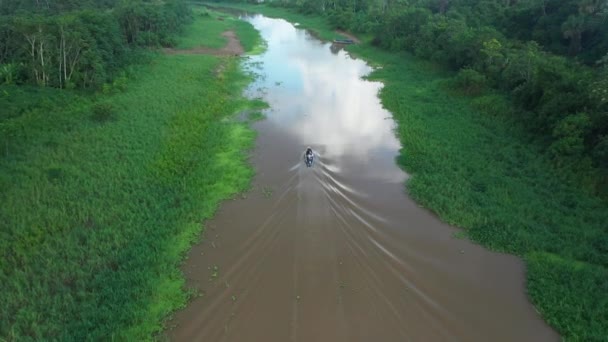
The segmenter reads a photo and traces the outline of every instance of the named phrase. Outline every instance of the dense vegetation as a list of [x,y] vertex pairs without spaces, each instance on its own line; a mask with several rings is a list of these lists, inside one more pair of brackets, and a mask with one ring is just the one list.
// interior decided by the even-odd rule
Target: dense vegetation
[[35,1],[5,0],[0,3],[0,84],[32,84],[62,88],[97,88],[119,76],[123,67],[137,57],[131,52],[141,46],[169,46],[174,44],[174,34],[190,21],[190,10],[183,1],[147,2],[142,0],[118,1]]
[[495,250],[522,255],[528,264],[528,293],[545,319],[567,340],[591,341],[604,339],[608,332],[608,299],[605,294],[608,289],[608,233],[605,226],[608,221],[608,208],[602,200],[580,190],[576,185],[562,182],[547,156],[534,144],[530,144],[524,127],[514,119],[501,114],[510,105],[492,94],[477,97],[471,101],[462,98],[436,96],[446,91],[443,84],[451,82],[450,77],[432,72],[416,61],[401,62],[393,55],[386,55],[360,47],[359,52],[389,66],[372,74],[371,78],[383,80],[386,85],[381,94],[382,102],[395,116],[399,124],[398,132],[403,148],[399,163],[414,176],[408,183],[409,194],[419,203],[433,210],[446,222],[466,228],[470,238]]
[[[104,83],[108,74],[97,74],[101,87],[95,92],[58,88],[66,79],[48,74],[46,87],[35,86],[37,62],[21,61],[19,52],[10,63],[24,63],[15,84],[0,86],[0,126],[3,130],[0,165],[0,340],[56,340],[65,341],[116,340],[133,341],[150,340],[162,330],[162,323],[169,313],[185,304],[184,281],[178,266],[184,253],[200,235],[203,221],[212,215],[219,201],[247,187],[252,171],[247,165],[244,151],[251,146],[255,134],[244,123],[229,119],[237,111],[257,104],[241,98],[241,91],[251,79],[240,70],[239,59],[197,55],[163,55],[139,51],[144,63],[120,70],[121,63],[99,66],[124,75]],[[103,60],[106,53],[134,48],[116,20],[121,7],[99,11],[77,10],[56,15],[55,9],[44,9],[37,19],[56,24],[69,15],[90,29],[99,21],[87,19],[98,18],[105,26],[119,28],[116,38],[97,33],[86,38],[81,55],[97,55]],[[189,41],[205,27],[212,33],[233,28],[249,48],[259,43],[259,36],[249,24],[228,18],[220,21],[210,13],[197,13],[195,22],[187,28]],[[83,77],[74,75],[89,69],[76,69],[72,78],[75,86],[85,86]],[[217,37],[196,37],[202,45]],[[137,11],[160,4],[137,6]],[[51,41],[58,36],[44,36]]]
[[[408,182],[409,193],[420,203],[433,210],[447,222],[465,228],[469,237],[493,249],[517,254],[523,257],[528,267],[528,289],[531,299],[543,316],[567,341],[603,341],[608,335],[608,228],[608,207],[604,201],[580,186],[577,181],[564,182],[553,156],[547,152],[543,141],[531,139],[529,123],[516,114],[517,109],[505,94],[485,88],[477,89],[452,72],[446,72],[434,62],[422,62],[408,53],[388,52],[366,43],[348,47],[349,51],[381,66],[368,77],[384,81],[380,96],[385,107],[391,111],[399,124],[397,131],[403,147],[398,163],[414,176]],[[314,31],[326,40],[336,37],[335,28],[327,18],[299,14],[295,11],[264,5],[250,6],[238,5],[238,7],[262,12],[267,15],[286,18]],[[458,92],[453,91],[456,82]]]
[[[246,81],[234,60],[203,56],[158,56],[143,52],[142,47],[210,45],[222,44],[216,37],[201,40],[199,35],[234,28],[248,49],[259,39],[247,25],[198,14],[184,41],[174,37],[193,16],[181,1],[105,0],[1,0],[0,11],[0,203],[0,339],[19,340],[148,339],[161,329],[161,319],[186,300],[177,266],[181,254],[201,230],[200,222],[211,215],[218,201],[245,187],[251,171],[245,167],[242,150],[250,145],[253,134],[242,125],[224,119],[240,107],[251,105],[238,97]],[[608,209],[596,194],[606,195],[608,184],[608,38],[605,1],[584,0],[502,1],[481,0],[341,1],[297,0],[278,3],[298,12],[316,15],[307,17],[268,7],[258,7],[315,26],[327,25],[326,38],[335,27],[361,33],[380,49],[364,45],[351,48],[353,52],[384,66],[370,77],[385,81],[381,99],[400,124],[398,132],[404,147],[399,163],[414,175],[408,185],[411,195],[449,222],[468,229],[469,237],[492,248],[522,255],[528,264],[528,291],[541,313],[566,339],[593,341],[608,337]],[[440,72],[410,56],[405,51],[451,69],[453,74]],[[445,96],[456,91],[464,96]]]

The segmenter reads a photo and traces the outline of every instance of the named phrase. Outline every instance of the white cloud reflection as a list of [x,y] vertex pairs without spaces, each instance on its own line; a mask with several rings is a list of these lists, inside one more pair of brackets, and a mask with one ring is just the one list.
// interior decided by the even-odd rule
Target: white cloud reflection
[[270,91],[264,96],[274,110],[268,114],[268,119],[300,139],[303,145],[310,145],[321,150],[324,156],[334,158],[346,155],[353,156],[364,162],[377,153],[390,155],[390,162],[394,164],[393,158],[400,146],[392,131],[394,124],[389,112],[383,109],[377,95],[382,83],[361,80],[362,76],[368,74],[372,69],[362,61],[350,58],[343,50],[334,55],[330,50],[329,44],[311,38],[306,32],[296,29],[286,21],[258,16],[250,20],[260,32],[269,45],[265,55],[253,57],[254,60],[263,61],[263,70],[266,77],[260,80],[256,87],[265,87]]

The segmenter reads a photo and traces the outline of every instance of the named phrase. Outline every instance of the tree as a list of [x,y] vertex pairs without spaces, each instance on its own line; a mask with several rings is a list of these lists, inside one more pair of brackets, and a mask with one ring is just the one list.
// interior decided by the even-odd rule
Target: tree
[[569,55],[576,56],[581,50],[581,38],[583,33],[587,27],[585,17],[581,15],[572,15],[568,17],[567,21],[562,24],[562,30],[564,38],[569,39],[570,43],[569,51]]
[[49,19],[38,15],[27,17],[18,17],[15,21],[15,26],[16,30],[24,39],[23,47],[29,57],[28,69],[33,76],[36,83],[45,87],[49,82],[50,78],[50,63],[52,56],[53,37],[49,32]]
[[601,105],[608,104],[608,53],[604,57],[597,62],[598,66],[598,70],[597,77],[592,86],[591,94]]
[[450,0],[439,0],[439,12],[440,14],[444,14],[447,10],[450,2]]
[[9,64],[0,64],[0,84],[9,85],[10,85],[14,84],[17,77],[16,75],[18,70],[18,66],[16,64],[12,63],[7,63]]
[[79,63],[82,56],[82,52],[85,48],[86,43],[83,37],[86,33],[85,29],[76,16],[69,16],[60,17],[57,23],[59,36],[58,52],[58,56],[59,76],[58,74],[59,87],[70,86],[70,82]]
[[550,151],[555,159],[560,160],[569,159],[569,160],[581,158],[585,149],[584,142],[584,138],[591,126],[590,118],[587,113],[577,113],[579,114],[570,115],[561,120],[554,128],[552,134],[554,141],[550,147]]

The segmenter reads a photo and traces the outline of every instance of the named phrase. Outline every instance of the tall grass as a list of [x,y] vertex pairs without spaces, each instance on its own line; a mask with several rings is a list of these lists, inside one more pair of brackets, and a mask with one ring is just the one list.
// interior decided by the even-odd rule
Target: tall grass
[[[231,27],[227,24],[236,20],[234,17],[216,12],[207,10],[203,8],[194,7],[193,12],[195,23],[189,27],[189,34],[181,38],[176,47],[180,49],[187,49],[199,47],[222,48],[228,40],[220,34]],[[229,21],[226,23],[222,23],[222,21]]]
[[[241,97],[241,92],[250,79],[240,69],[238,59],[206,56],[158,56],[151,57],[151,62],[132,71],[126,90],[97,96],[57,90],[11,87],[0,88],[0,107],[8,109],[0,114],[3,148],[0,164],[0,340],[149,340],[162,329],[163,319],[187,300],[183,277],[178,267],[183,254],[202,231],[204,220],[212,216],[219,202],[248,187],[252,172],[246,161],[255,133],[244,124],[231,119],[234,113],[246,108],[255,108],[255,103]],[[109,120],[98,120],[92,115],[100,102],[111,115]],[[219,33],[231,26],[229,22],[215,21],[205,26]],[[200,20],[191,26],[190,35],[201,35]],[[244,39],[253,47],[260,36],[250,33]]]
[[263,45],[258,32],[248,23],[228,14],[211,10],[201,7],[194,7],[193,12],[196,24],[192,25],[190,34],[182,38],[176,48],[185,49],[200,47],[221,48],[227,43],[227,39],[221,35],[224,31],[231,30],[235,31],[239,39],[245,50],[251,53],[259,53]]
[[[444,72],[435,65],[418,60],[409,55],[388,53],[364,44],[349,47],[349,51],[380,67],[368,78],[382,81],[385,85],[380,94],[383,105],[392,113],[398,124],[397,133],[403,147],[397,161],[411,176],[406,189],[417,202],[435,212],[446,222],[464,228],[471,239],[492,249],[522,256],[527,264],[528,294],[545,319],[568,341],[605,341],[608,335],[608,209],[606,203],[584,191],[583,186],[560,175],[518,122],[509,116],[513,109],[500,94],[483,93],[475,97],[466,97],[447,90],[446,85],[451,84],[452,75]],[[318,24],[322,18],[305,16],[278,8],[248,5],[239,7],[300,23],[328,40],[334,34],[325,22]]]

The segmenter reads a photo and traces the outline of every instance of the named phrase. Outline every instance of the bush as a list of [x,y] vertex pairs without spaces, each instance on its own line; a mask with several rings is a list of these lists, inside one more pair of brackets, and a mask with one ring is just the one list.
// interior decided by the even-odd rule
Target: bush
[[585,148],[584,143],[584,138],[591,125],[589,117],[586,113],[578,113],[580,114],[570,115],[559,121],[555,126],[552,134],[554,141],[550,147],[550,151],[553,155],[554,158],[571,157],[581,157]]
[[464,68],[459,71],[457,75],[453,80],[453,87],[463,92],[468,95],[478,95],[485,91],[487,86],[487,81],[486,76],[472,69],[468,68]]
[[173,36],[165,35],[160,38],[160,42],[161,46],[166,47],[175,47],[177,44],[177,39]]
[[607,135],[600,138],[598,143],[595,146],[593,150],[593,154],[594,159],[600,168],[604,169],[604,170],[608,171],[608,135]]
[[[604,341],[608,330],[608,318],[605,314],[608,309],[608,300],[605,294],[608,289],[608,272],[605,267],[583,262],[544,252],[537,252],[526,255],[526,259],[528,267],[528,288],[534,303],[539,309],[541,313],[554,328],[568,340],[579,341]],[[605,237],[598,239],[605,245],[607,241]]]
[[509,117],[513,115],[514,111],[513,107],[509,101],[503,96],[495,94],[488,94],[476,98],[471,101],[472,105],[479,110],[491,116],[502,116]]
[[114,106],[110,103],[95,103],[92,108],[92,114],[91,118],[97,122],[104,122],[112,120],[116,118]]
[[0,84],[8,85],[12,85],[18,83],[21,65],[13,63],[6,64],[0,64]]
[[160,46],[159,36],[157,33],[153,32],[141,32],[137,35],[136,44],[140,46],[152,47],[156,47]]

